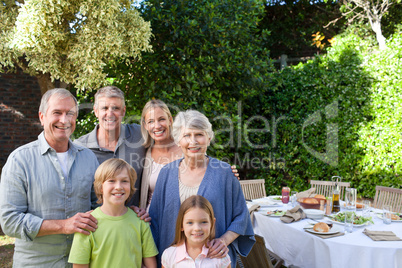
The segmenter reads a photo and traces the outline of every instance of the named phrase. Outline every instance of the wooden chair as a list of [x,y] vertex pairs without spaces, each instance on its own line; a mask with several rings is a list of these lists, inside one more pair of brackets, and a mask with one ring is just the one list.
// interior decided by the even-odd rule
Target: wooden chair
[[[320,194],[326,197],[332,197],[332,193],[334,189],[335,185],[336,182],[332,181],[324,181],[312,180],[310,181],[311,187],[316,189],[315,192],[316,194]],[[344,193],[345,188],[349,188],[350,186],[350,182],[338,182],[340,191],[340,199],[343,200],[344,198]]]
[[254,179],[252,180],[240,180],[241,187],[245,198],[250,200],[252,199],[256,199],[264,197],[266,197],[265,183],[265,179]]
[[384,205],[389,205],[392,207],[392,211],[400,213],[402,213],[402,189],[398,189],[389,187],[380,186],[376,186],[376,191],[374,201],[374,205],[373,205],[375,208],[382,209]]
[[235,267],[254,268],[276,268],[280,267],[284,262],[284,260],[271,251],[266,248],[264,238],[258,235],[255,235],[256,242],[247,257],[240,256],[241,264]]

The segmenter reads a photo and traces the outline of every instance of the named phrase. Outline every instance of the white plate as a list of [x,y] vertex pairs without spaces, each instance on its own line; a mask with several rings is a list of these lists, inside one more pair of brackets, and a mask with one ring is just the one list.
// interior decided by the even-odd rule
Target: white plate
[[324,211],[319,210],[315,209],[303,209],[304,213],[305,213],[307,218],[314,219],[322,219],[324,216]]
[[[382,220],[383,219],[383,215],[380,213],[376,213],[376,216],[380,219]],[[402,222],[402,220],[390,220],[393,222]]]
[[[259,213],[266,216],[275,217],[280,217],[283,215],[276,215],[268,214],[269,211],[276,211],[273,209],[261,209],[257,211],[259,212],[257,213]],[[286,212],[286,210],[281,210],[283,213],[284,215]]]
[[[353,227],[361,227],[366,226],[372,223],[368,222],[367,222],[363,224],[353,224]],[[343,222],[336,221],[329,218],[329,220],[330,222],[342,225],[346,224]]]
[[266,215],[272,217],[281,217],[282,216],[287,212],[284,210],[280,212],[282,213],[277,215],[272,214],[268,214],[266,211]]
[[[275,195],[267,197],[272,201],[275,202],[282,203],[282,196],[280,195]],[[278,200],[274,198],[276,198],[281,198]]]
[[[363,208],[357,208],[356,206],[356,211],[363,211]],[[345,208],[346,207],[344,202],[343,204],[343,208]],[[360,203],[359,202],[359,204],[360,204]]]
[[343,230],[338,226],[337,225],[333,225],[333,227],[327,232],[317,232],[312,229],[314,228],[306,228],[305,230],[308,232],[316,234],[317,234],[327,235],[334,234],[338,233]]
[[256,199],[252,200],[252,203],[255,203],[261,206],[262,207],[271,207],[280,206],[280,204],[272,201],[270,199],[266,198],[259,198],[261,199]]

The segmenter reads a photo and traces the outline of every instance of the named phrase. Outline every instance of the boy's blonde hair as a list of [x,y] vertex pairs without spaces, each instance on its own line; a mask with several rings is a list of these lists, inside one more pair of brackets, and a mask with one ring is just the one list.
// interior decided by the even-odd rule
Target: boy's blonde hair
[[125,202],[126,204],[130,201],[136,190],[135,187],[135,183],[137,179],[137,175],[134,169],[127,162],[122,159],[118,158],[113,158],[107,160],[100,165],[97,169],[95,173],[95,177],[94,186],[95,193],[98,199],[97,203],[101,204],[103,201],[102,188],[102,184],[107,180],[111,178],[115,177],[124,169],[126,169],[129,177],[130,183],[130,194]]
[[[188,210],[195,208],[199,208],[205,211],[208,215],[211,223],[211,227],[210,234],[206,242],[213,240],[215,237],[215,223],[214,218],[215,220],[213,208],[210,202],[204,197],[200,195],[193,195],[188,198],[182,203],[178,213],[175,230],[175,237],[172,246],[178,246],[184,243],[186,238],[183,229],[183,223],[184,217]],[[207,243],[205,243],[205,246],[208,247]]]

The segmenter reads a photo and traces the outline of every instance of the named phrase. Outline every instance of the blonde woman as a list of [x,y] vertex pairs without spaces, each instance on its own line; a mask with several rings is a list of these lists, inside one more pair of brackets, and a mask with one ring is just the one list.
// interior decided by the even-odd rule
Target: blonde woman
[[163,166],[182,157],[182,153],[179,147],[175,143],[172,137],[171,131],[173,122],[173,119],[168,107],[162,100],[150,100],[143,108],[141,120],[141,131],[144,141],[143,147],[147,148],[142,177],[141,186],[140,207],[148,210],[159,173]]

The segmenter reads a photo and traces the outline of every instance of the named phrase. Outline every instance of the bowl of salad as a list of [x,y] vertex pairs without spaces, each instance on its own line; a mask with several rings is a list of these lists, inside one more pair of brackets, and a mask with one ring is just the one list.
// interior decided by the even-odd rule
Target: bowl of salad
[[[353,211],[354,216],[354,220],[353,225],[356,227],[364,226],[370,224],[374,224],[372,217],[364,217],[360,215],[358,215],[354,212]],[[345,214],[344,212],[340,212],[334,215],[330,215],[326,216],[329,217],[331,222],[337,223],[340,224],[344,224],[345,220]]]

